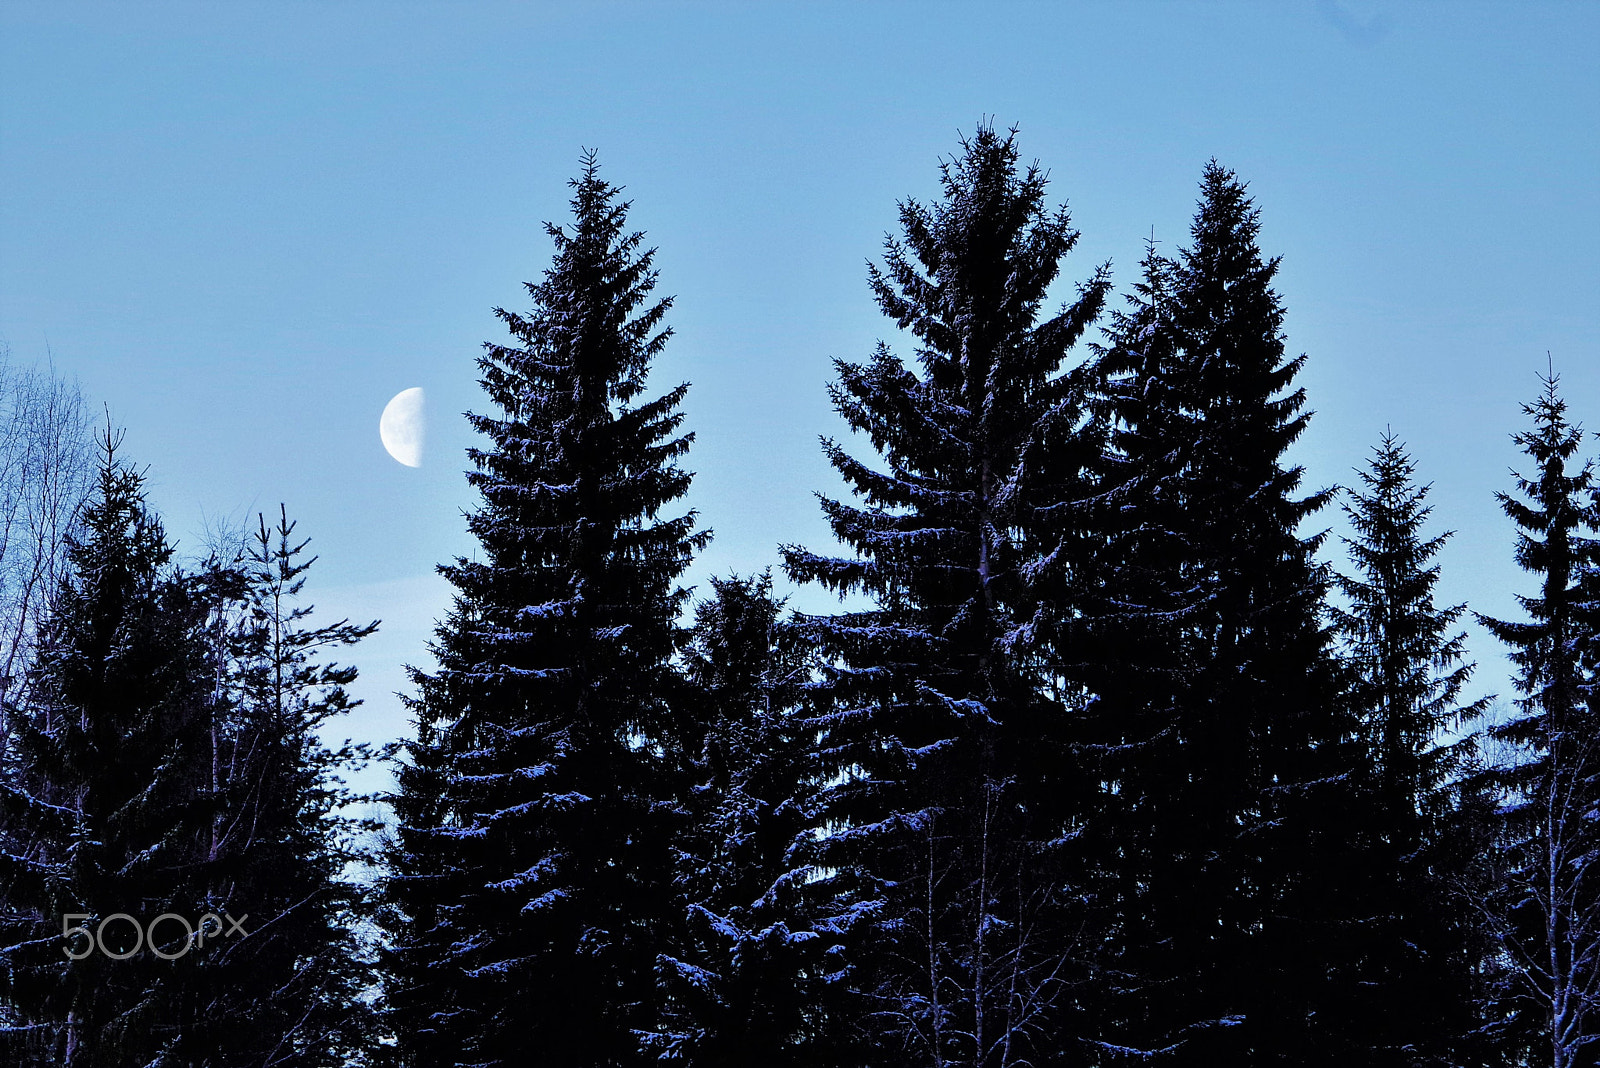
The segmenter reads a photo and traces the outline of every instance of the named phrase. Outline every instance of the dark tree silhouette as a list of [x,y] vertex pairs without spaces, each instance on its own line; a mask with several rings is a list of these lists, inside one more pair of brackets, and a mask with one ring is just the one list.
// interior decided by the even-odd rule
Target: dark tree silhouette
[[696,1065],[808,1065],[826,1063],[831,1045],[822,951],[827,944],[815,932],[797,928],[808,871],[801,858],[818,788],[812,766],[810,738],[799,715],[801,689],[808,679],[810,653],[793,626],[782,620],[782,602],[772,597],[770,573],[753,578],[711,578],[711,596],[698,604],[685,660],[697,728],[690,738],[690,784],[685,801],[690,817],[680,838],[678,888],[685,913],[684,943],[662,958],[662,977],[669,997],[654,1047],[665,1058]]
[[1435,559],[1451,534],[1425,535],[1428,487],[1414,482],[1414,466],[1400,441],[1386,432],[1344,506],[1355,535],[1345,540],[1355,574],[1337,579],[1349,606],[1334,612],[1355,677],[1351,697],[1362,718],[1363,766],[1358,777],[1363,803],[1351,813],[1367,820],[1361,866],[1368,916],[1355,932],[1364,944],[1359,993],[1344,1004],[1349,1027],[1366,1032],[1368,1064],[1447,1065],[1481,1057],[1484,1043],[1474,1040],[1482,991],[1477,971],[1489,948],[1475,906],[1461,898],[1472,876],[1457,785],[1476,757],[1475,741],[1459,729],[1475,724],[1491,705],[1491,696],[1463,704],[1461,695],[1474,667],[1465,660],[1465,631],[1452,634],[1467,606],[1438,607],[1432,596],[1441,571]]
[[273,545],[263,521],[255,555],[187,571],[176,567],[159,520],[145,505],[141,475],[117,457],[120,436],[107,429],[95,491],[82,515],[81,533],[67,537],[67,574],[38,635],[25,701],[5,708],[19,744],[13,778],[0,786],[0,953],[5,961],[0,999],[7,1064],[82,1066],[259,1064],[277,1067],[346,1065],[371,1038],[371,1014],[359,996],[370,980],[351,928],[361,914],[359,895],[342,877],[357,822],[338,812],[352,798],[336,776],[362,762],[360,747],[325,748],[315,732],[352,705],[343,689],[356,672],[316,661],[321,647],[356,642],[373,627],[307,626],[308,608],[291,608],[311,561],[300,561],[285,517]]
[[660,326],[671,301],[650,302],[654,257],[625,226],[628,209],[588,155],[574,187],[572,227],[548,226],[557,254],[541,283],[527,285],[534,309],[526,316],[498,309],[513,343],[485,346],[481,382],[501,414],[469,417],[490,445],[469,452],[482,502],[468,519],[483,556],[440,568],[457,590],[455,606],[436,634],[437,672],[414,672],[417,736],[400,768],[387,894],[392,935],[390,1016],[404,1064],[523,1065],[532,1057],[574,1066],[638,1063],[640,1038],[660,1016],[656,958],[674,943],[672,843],[682,818],[683,728],[672,661],[682,641],[677,619],[687,594],[674,583],[709,534],[695,532],[693,512],[665,520],[658,513],[684,495],[691,477],[675,465],[692,438],[678,434],[685,385],[641,402],[648,368],[670,334]]
[[1517,494],[1496,493],[1505,512],[1519,527],[1515,560],[1539,582],[1538,592],[1516,598],[1529,620],[1509,621],[1479,615],[1479,620],[1511,648],[1510,658],[1518,669],[1519,715],[1488,730],[1489,736],[1510,746],[1516,758],[1488,773],[1503,795],[1502,888],[1486,911],[1510,963],[1496,1007],[1497,1021],[1514,1033],[1539,1035],[1536,1054],[1558,1068],[1593,1063],[1593,1044],[1600,1035],[1600,890],[1586,874],[1600,855],[1596,808],[1600,792],[1600,712],[1595,673],[1600,620],[1600,543],[1584,532],[1597,528],[1593,461],[1578,461],[1584,432],[1570,421],[1553,372],[1538,400],[1522,408],[1535,424],[1514,438],[1536,469],[1531,477],[1516,476]]
[[829,440],[825,454],[860,499],[859,506],[822,499],[833,532],[855,555],[840,558],[787,546],[785,566],[793,578],[872,597],[873,607],[804,621],[827,661],[812,714],[827,781],[820,808],[816,928],[838,939],[834,980],[854,991],[879,1049],[869,1063],[1016,1065],[1056,1055],[1087,949],[1076,935],[1077,890],[1067,861],[1081,787],[1072,781],[1068,743],[1075,696],[1051,692],[1049,669],[1018,649],[1038,611],[1029,569],[1048,549],[1037,544],[1038,512],[1073,475],[1081,416],[1079,381],[1060,364],[1101,307],[1109,281],[1102,268],[1057,316],[1040,321],[1039,311],[1077,237],[1065,210],[1045,210],[1046,175],[1035,165],[1019,172],[1015,139],[984,124],[942,168],[942,199],[932,208],[910,200],[899,208],[903,240],[888,239],[883,267],[870,266],[871,285],[883,313],[916,338],[919,375],[882,345],[865,365],[836,360],[835,409],[881,454],[883,468],[869,467]]
[[294,525],[281,505],[279,522],[269,529],[263,516],[242,556],[231,564],[241,583],[218,635],[227,657],[223,682],[228,699],[209,724],[212,815],[202,843],[207,864],[207,899],[213,910],[251,918],[247,935],[228,939],[219,951],[200,960],[183,1036],[171,1062],[343,1067],[369,1047],[377,1027],[368,997],[374,956],[360,941],[359,929],[371,921],[372,902],[347,873],[347,866],[371,861],[362,843],[379,825],[348,813],[371,798],[350,792],[343,778],[393,749],[374,752],[366,745],[327,745],[322,736],[356,705],[345,688],[357,678],[357,669],[324,661],[325,652],[354,645],[377,629],[377,622],[312,625],[313,608],[300,600],[314,557],[303,556],[308,540],[294,540]]
[[1103,827],[1112,934],[1101,1047],[1109,1062],[1161,1054],[1183,1064],[1330,1063],[1349,1052],[1318,1011],[1332,995],[1353,904],[1341,878],[1354,846],[1340,815],[1357,753],[1321,611],[1330,578],[1314,558],[1321,536],[1300,537],[1299,525],[1329,501],[1329,490],[1295,498],[1303,472],[1282,459],[1308,422],[1303,389],[1290,388],[1305,359],[1285,356],[1282,303],[1271,286],[1278,264],[1258,250],[1259,213],[1236,175],[1212,161],[1206,168],[1189,244],[1174,261],[1149,252],[1129,310],[1114,320],[1100,362],[1112,454],[1106,467],[1104,589],[1082,614],[1096,702],[1088,728],[1105,753],[1100,776],[1110,790]]
[[[82,1068],[149,1062],[182,1040],[183,1000],[200,953],[168,961],[142,948],[144,934],[133,927],[170,911],[195,921],[210,910],[203,850],[211,806],[209,725],[219,703],[210,626],[223,594],[209,576],[177,571],[160,522],[145,506],[141,477],[116,455],[121,436],[106,429],[94,492],[82,517],[82,534],[67,538],[67,573],[40,634],[26,704],[5,709],[18,745],[16,776],[0,787],[5,816],[0,862],[0,899],[3,903],[4,988],[9,1062]],[[177,954],[184,948],[183,928],[170,922],[158,931],[162,952]],[[80,934],[63,939],[65,929],[79,926],[100,934],[101,953]]]

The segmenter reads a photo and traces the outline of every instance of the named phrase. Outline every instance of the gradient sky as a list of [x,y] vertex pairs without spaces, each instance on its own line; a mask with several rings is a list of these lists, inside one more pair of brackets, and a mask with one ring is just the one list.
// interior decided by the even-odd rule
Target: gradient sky
[[[654,246],[676,336],[656,368],[659,387],[688,380],[695,506],[717,537],[688,579],[775,564],[777,543],[829,544],[812,492],[838,489],[815,438],[843,432],[824,397],[832,357],[865,358],[879,337],[911,350],[874,308],[864,276],[902,197],[935,198],[938,163],[983,116],[1019,129],[1021,152],[1044,163],[1083,236],[1064,269],[1062,298],[1103,259],[1126,285],[1151,231],[1169,252],[1185,239],[1202,164],[1213,155],[1251,182],[1288,310],[1287,331],[1316,415],[1295,453],[1313,487],[1348,481],[1386,424],[1408,442],[1433,493],[1437,526],[1458,531],[1443,557],[1442,597],[1505,615],[1527,584],[1510,560],[1513,531],[1492,500],[1519,459],[1510,441],[1550,353],[1576,418],[1600,429],[1600,4],[1144,3],[1049,4],[331,3],[78,4],[0,2],[0,338],[22,364],[50,358],[127,429],[126,453],[148,467],[152,500],[185,550],[198,549],[205,527],[288,506],[320,557],[307,591],[321,609],[385,622],[352,659],[364,670],[351,734],[381,740],[405,729],[395,697],[449,596],[433,565],[472,548],[459,513],[474,502],[461,476],[471,435],[459,413],[485,407],[473,366],[482,341],[503,338],[491,307],[527,308],[522,286],[549,263],[543,219],[563,220],[581,148],[594,147]],[[381,450],[376,421],[387,399],[413,385],[427,389],[433,419],[424,467],[403,468]],[[1474,627],[1479,691],[1511,692],[1501,651]],[[816,610],[830,602],[809,590],[792,602]]]

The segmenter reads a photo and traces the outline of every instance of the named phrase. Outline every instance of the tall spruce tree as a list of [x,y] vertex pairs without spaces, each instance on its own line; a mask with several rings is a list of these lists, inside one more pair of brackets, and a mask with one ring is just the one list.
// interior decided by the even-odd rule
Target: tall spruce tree
[[6,1063],[84,1068],[155,1063],[181,1045],[190,1017],[185,1003],[201,958],[219,947],[186,953],[184,927],[171,919],[151,936],[159,944],[144,947],[146,925],[170,912],[195,923],[212,910],[204,849],[212,805],[209,730],[218,702],[210,629],[221,594],[212,576],[179,571],[158,518],[145,505],[141,476],[117,456],[121,436],[106,429],[95,488],[82,516],[82,533],[68,537],[67,573],[39,637],[26,706],[5,709],[18,744],[18,774],[0,787],[0,900],[3,904],[3,1001],[10,1017],[4,1030]]
[[440,568],[457,590],[454,607],[436,633],[437,671],[414,673],[417,737],[399,771],[387,892],[392,929],[390,1011],[400,1059],[408,1065],[522,1065],[534,1057],[565,1065],[641,1064],[640,1037],[660,1015],[656,958],[672,941],[672,840],[681,817],[682,734],[672,660],[682,641],[677,619],[687,594],[674,583],[709,534],[694,531],[694,512],[664,520],[658,514],[687,492],[690,476],[675,465],[692,438],[678,433],[686,385],[640,402],[649,366],[670,335],[661,325],[671,300],[651,302],[654,252],[625,227],[628,208],[588,154],[574,187],[572,227],[548,226],[556,257],[541,283],[527,285],[534,309],[527,316],[497,309],[513,343],[486,345],[481,382],[500,414],[469,417],[490,447],[469,451],[482,503],[468,519],[483,556]]
[[1465,660],[1465,632],[1452,633],[1467,606],[1437,607],[1432,596],[1441,571],[1435,560],[1451,533],[1425,536],[1428,486],[1415,484],[1413,462],[1397,439],[1387,431],[1343,506],[1356,536],[1344,540],[1356,573],[1337,579],[1348,605],[1334,612],[1356,679],[1351,695],[1362,718],[1361,812],[1369,821],[1363,852],[1367,920],[1354,932],[1364,945],[1362,996],[1348,1003],[1349,1025],[1368,1032],[1368,1064],[1427,1065],[1459,1064],[1483,1056],[1476,1009],[1481,1001],[1477,967],[1488,949],[1475,910],[1460,899],[1469,882],[1456,784],[1476,754],[1472,737],[1449,734],[1477,721],[1493,698],[1460,699],[1474,666]]
[[1516,561],[1538,581],[1538,592],[1516,597],[1528,620],[1478,619],[1509,648],[1517,673],[1519,714],[1487,731],[1490,737],[1508,745],[1515,758],[1485,773],[1502,797],[1502,885],[1487,911],[1510,965],[1493,1008],[1495,1024],[1528,1042],[1535,1061],[1563,1068],[1594,1063],[1600,1032],[1600,887],[1586,877],[1600,857],[1600,709],[1594,655],[1600,635],[1600,545],[1590,534],[1600,525],[1595,498],[1596,474],[1592,461],[1578,459],[1585,433],[1568,419],[1554,372],[1543,378],[1543,394],[1522,409],[1534,424],[1514,438],[1536,469],[1530,477],[1515,475],[1517,494],[1496,493],[1503,510],[1517,525]]
[[1172,1033],[1176,999],[1189,996],[1173,949],[1170,868],[1190,844],[1176,809],[1182,805],[1180,781],[1190,775],[1182,723],[1195,694],[1202,651],[1194,635],[1205,600],[1186,485],[1203,427],[1201,413],[1182,403],[1189,384],[1175,319],[1179,264],[1158,253],[1152,236],[1124,307],[1113,311],[1094,361],[1091,385],[1103,452],[1095,469],[1096,492],[1079,512],[1078,530],[1088,534],[1089,549],[1061,552],[1041,569],[1042,587],[1050,592],[1038,637],[1049,660],[1074,665],[1073,673],[1092,698],[1079,718],[1084,768],[1101,785],[1084,829],[1085,855],[1104,944],[1092,1000],[1098,1061],[1173,1052],[1184,1039]]
[[1326,1007],[1338,977],[1349,975],[1340,942],[1352,920],[1341,872],[1349,863],[1352,829],[1340,818],[1356,751],[1321,610],[1329,578],[1314,558],[1321,536],[1300,537],[1298,527],[1331,499],[1328,490],[1296,498],[1303,470],[1284,463],[1284,453],[1307,426],[1304,390],[1290,388],[1305,359],[1285,355],[1282,303],[1271,284],[1279,263],[1259,252],[1259,212],[1234,174],[1212,161],[1206,168],[1189,244],[1175,261],[1149,253],[1130,310],[1115,320],[1100,362],[1110,427],[1106,588],[1080,628],[1095,638],[1097,713],[1090,725],[1106,752],[1107,826],[1121,846],[1111,857],[1114,970],[1101,992],[1114,1000],[1102,1019],[1101,1049],[1109,1062],[1164,1053],[1176,1063],[1319,1063],[1350,1055],[1351,1036],[1328,1033]]
[[860,506],[822,498],[833,532],[854,554],[836,558],[789,545],[783,555],[792,578],[872,598],[871,608],[805,619],[826,661],[813,716],[827,783],[818,808],[814,927],[838,940],[830,975],[849,990],[876,1051],[859,1053],[860,1063],[1001,1066],[1040,1062],[1060,1054],[1072,989],[1091,950],[1078,935],[1077,890],[1068,858],[1079,790],[1067,764],[1075,694],[1063,694],[1024,645],[1036,613],[1029,568],[1045,550],[1027,537],[1039,510],[1075,477],[1082,414],[1079,382],[1060,365],[1102,306],[1108,277],[1098,270],[1058,315],[1040,322],[1039,309],[1077,237],[1065,209],[1045,210],[1046,177],[1037,165],[1019,171],[1015,138],[983,125],[941,169],[942,199],[931,208],[910,200],[899,206],[903,240],[886,239],[884,267],[869,266],[872,289],[884,314],[915,337],[919,375],[881,344],[867,364],[835,360],[834,408],[882,455],[881,470],[855,459],[841,445],[825,439],[826,456],[860,499]]

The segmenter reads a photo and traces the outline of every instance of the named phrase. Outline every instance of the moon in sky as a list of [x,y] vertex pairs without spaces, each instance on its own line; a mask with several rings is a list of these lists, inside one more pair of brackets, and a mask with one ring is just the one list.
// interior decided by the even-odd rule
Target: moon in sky
[[425,395],[422,388],[414,387],[400,392],[388,402],[380,418],[379,433],[383,446],[395,460],[409,467],[420,467],[426,431],[424,404]]

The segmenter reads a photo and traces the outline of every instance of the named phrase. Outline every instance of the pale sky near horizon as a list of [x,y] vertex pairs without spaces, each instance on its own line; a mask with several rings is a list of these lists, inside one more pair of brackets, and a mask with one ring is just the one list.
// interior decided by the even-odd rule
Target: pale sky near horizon
[[[1288,311],[1287,332],[1316,416],[1294,455],[1312,488],[1348,481],[1386,425],[1411,445],[1441,528],[1458,531],[1444,554],[1441,598],[1508,615],[1527,584],[1511,561],[1511,529],[1492,500],[1518,459],[1510,439],[1551,355],[1576,419],[1600,430],[1600,4],[1150,3],[968,4],[0,3],[0,338],[22,364],[48,358],[127,429],[126,451],[148,467],[152,502],[188,549],[207,524],[287,507],[320,556],[307,593],[322,608],[385,624],[352,658],[364,672],[351,733],[379,741],[404,727],[395,691],[449,597],[433,565],[471,549],[459,512],[474,502],[461,476],[471,435],[458,412],[485,407],[473,364],[483,341],[503,339],[491,307],[520,309],[551,253],[541,222],[563,219],[581,148],[593,147],[655,247],[675,337],[657,366],[658,389],[687,379],[694,505],[717,537],[687,580],[776,564],[778,542],[830,543],[812,491],[838,492],[815,439],[842,431],[824,396],[832,357],[865,358],[878,338],[911,352],[870,299],[863,266],[895,224],[897,199],[937,197],[937,164],[983,116],[1018,129],[1022,154],[1050,169],[1052,202],[1068,201],[1083,239],[1064,267],[1061,297],[1106,259],[1126,286],[1151,231],[1168,251],[1184,242],[1202,164],[1213,155],[1252,184]],[[423,466],[406,468],[384,454],[376,429],[385,402],[410,386],[427,390],[432,418]],[[1510,694],[1500,650],[1474,627],[1481,690]],[[794,603],[820,610],[829,599],[808,590]]]

